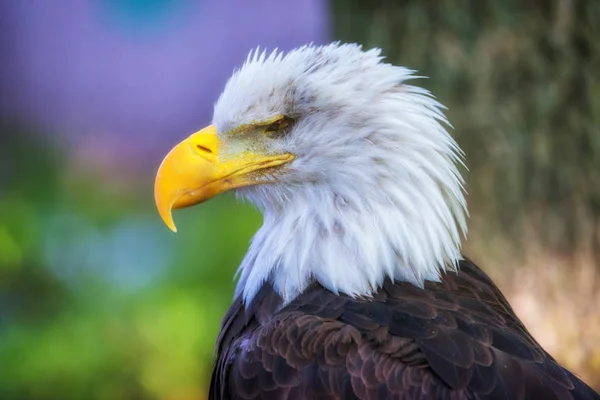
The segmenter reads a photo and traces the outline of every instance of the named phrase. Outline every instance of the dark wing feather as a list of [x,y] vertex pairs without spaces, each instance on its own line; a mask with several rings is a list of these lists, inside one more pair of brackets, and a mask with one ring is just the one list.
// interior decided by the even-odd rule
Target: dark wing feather
[[346,296],[338,296],[314,284],[290,304],[280,310],[282,300],[267,283],[250,306],[244,307],[240,300],[236,301],[225,318],[217,346],[218,355],[211,383],[210,399],[479,399],[484,400],[555,399],[600,400],[600,396],[553,360],[531,336],[515,315],[507,301],[489,278],[470,261],[463,261],[458,274],[448,272],[440,283],[427,283],[423,290],[407,283],[388,281],[371,299],[353,299]]

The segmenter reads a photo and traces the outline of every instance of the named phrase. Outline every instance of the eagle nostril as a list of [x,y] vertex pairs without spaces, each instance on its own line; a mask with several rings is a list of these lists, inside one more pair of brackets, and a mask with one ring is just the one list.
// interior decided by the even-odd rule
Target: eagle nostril
[[196,147],[200,152],[205,153],[211,154],[213,153],[212,150],[207,147],[201,145],[197,145]]

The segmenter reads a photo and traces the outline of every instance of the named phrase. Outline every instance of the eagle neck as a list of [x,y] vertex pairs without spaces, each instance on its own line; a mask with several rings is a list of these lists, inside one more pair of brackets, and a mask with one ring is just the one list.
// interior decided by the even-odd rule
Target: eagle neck
[[[264,222],[253,238],[249,249],[238,271],[240,275],[236,295],[241,295],[248,304],[264,284],[270,283],[286,305],[303,292],[311,283],[316,282],[336,294],[342,293],[352,297],[369,296],[380,287],[386,278],[409,282],[421,288],[426,280],[439,281],[441,272],[449,267],[453,268],[460,259],[460,244],[457,237],[453,237],[440,223],[433,209],[439,205],[431,204],[431,221],[427,220],[428,207],[426,200],[420,208],[421,212],[413,212],[392,196],[366,196],[360,193],[336,194],[313,189],[291,193],[285,197],[295,199],[284,206],[267,206],[263,208]],[[413,192],[414,199],[418,201],[422,195]]]

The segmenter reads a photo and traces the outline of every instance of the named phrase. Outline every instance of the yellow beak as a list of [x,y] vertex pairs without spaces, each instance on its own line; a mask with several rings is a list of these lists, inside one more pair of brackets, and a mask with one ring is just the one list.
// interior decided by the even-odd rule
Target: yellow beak
[[254,184],[261,183],[257,176],[254,172],[278,166],[289,162],[295,157],[291,154],[273,155],[266,156],[249,152],[245,152],[229,160],[224,160],[220,153],[221,144],[214,126],[209,126],[191,135],[174,147],[164,159],[157,173],[154,191],[156,204],[160,215],[164,222],[172,231],[177,232],[172,216],[172,209],[182,208],[201,203],[223,192],[233,189]]

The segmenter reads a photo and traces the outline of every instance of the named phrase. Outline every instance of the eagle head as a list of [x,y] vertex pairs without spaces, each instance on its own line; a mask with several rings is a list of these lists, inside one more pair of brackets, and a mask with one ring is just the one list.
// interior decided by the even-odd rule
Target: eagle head
[[237,292],[248,302],[265,282],[270,282],[286,301],[293,299],[314,279],[332,292],[366,297],[387,278],[407,281],[422,287],[425,280],[438,280],[442,271],[456,266],[461,257],[460,238],[466,231],[466,210],[462,178],[457,168],[461,161],[462,152],[444,127],[446,120],[439,104],[426,90],[406,83],[413,77],[413,71],[383,62],[379,49],[363,51],[359,45],[334,43],[326,46],[304,46],[288,53],[252,51],[243,66],[233,74],[215,105],[212,125],[193,134],[174,147],[160,165],[155,184],[155,198],[160,215],[168,226],[175,231],[171,210],[202,203],[222,192],[232,190],[258,207],[264,215],[263,225],[256,234],[241,265]]

